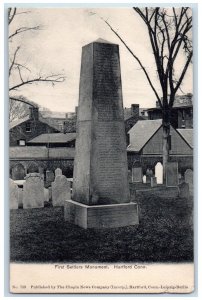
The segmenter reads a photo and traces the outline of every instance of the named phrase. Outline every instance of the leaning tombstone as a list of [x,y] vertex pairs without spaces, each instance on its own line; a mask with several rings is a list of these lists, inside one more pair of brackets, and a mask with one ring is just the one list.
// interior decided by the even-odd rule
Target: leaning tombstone
[[58,167],[55,171],[55,177],[59,175],[62,175],[62,170],[59,168]]
[[193,196],[193,171],[191,169],[187,169],[185,172],[184,176],[185,178],[185,182],[188,183],[189,187],[190,195]]
[[53,206],[64,206],[65,199],[66,200],[67,200],[71,199],[70,190],[70,183],[64,175],[59,175],[55,177],[55,180],[56,181],[52,182],[52,202]]
[[44,207],[44,187],[43,180],[42,176],[38,173],[29,173],[31,174],[27,174],[23,189],[23,207],[24,209],[31,208],[37,208]]
[[11,179],[9,179],[9,184],[10,200],[10,209],[18,209],[18,187],[16,183]]

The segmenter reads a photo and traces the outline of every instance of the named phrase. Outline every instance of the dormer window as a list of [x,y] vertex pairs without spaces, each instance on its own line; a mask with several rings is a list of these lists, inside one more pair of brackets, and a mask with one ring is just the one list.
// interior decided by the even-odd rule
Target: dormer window
[[31,124],[32,123],[28,122],[26,124],[26,132],[31,132]]

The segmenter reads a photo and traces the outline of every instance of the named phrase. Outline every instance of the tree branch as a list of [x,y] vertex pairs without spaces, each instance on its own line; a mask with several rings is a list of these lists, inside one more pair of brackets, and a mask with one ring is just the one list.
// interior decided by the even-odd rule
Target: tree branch
[[41,77],[41,76],[37,78],[32,78],[34,79],[24,81],[16,85],[9,88],[9,91],[15,90],[25,85],[31,84],[35,82],[49,82],[53,83],[64,82],[65,80],[65,76],[63,76],[60,74],[55,74],[57,75],[53,74],[55,75],[50,75],[45,77]]
[[17,47],[17,48],[14,53],[13,59],[9,68],[9,77],[11,75],[12,69],[15,63],[17,52],[19,51],[20,47]]
[[9,36],[9,40],[10,39],[15,36],[23,32],[34,30],[39,30],[40,28],[40,26],[37,26],[33,27],[23,27],[16,29],[16,31],[12,34]]
[[159,96],[155,88],[152,83],[150,78],[145,68],[142,64],[138,57],[135,55],[125,42],[120,36],[113,28],[108,22],[101,17],[100,17],[107,25],[111,30],[111,31],[115,33],[115,34],[123,44],[126,48],[136,60],[141,67],[151,87],[156,96],[159,103],[160,107],[162,107],[162,104]]

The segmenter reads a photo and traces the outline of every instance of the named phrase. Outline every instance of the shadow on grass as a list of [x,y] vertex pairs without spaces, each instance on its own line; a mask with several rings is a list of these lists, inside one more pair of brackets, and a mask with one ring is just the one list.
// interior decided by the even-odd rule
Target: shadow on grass
[[11,261],[26,262],[119,262],[187,262],[193,260],[193,237],[192,214],[192,202],[185,199],[173,198],[163,199],[154,195],[146,195],[142,194],[138,196],[137,201],[139,205],[140,217],[140,222],[139,226],[130,226],[121,228],[107,229],[83,229],[64,221],[63,212],[63,208],[59,207],[49,207],[36,209],[18,210],[12,210],[10,214],[10,257]]

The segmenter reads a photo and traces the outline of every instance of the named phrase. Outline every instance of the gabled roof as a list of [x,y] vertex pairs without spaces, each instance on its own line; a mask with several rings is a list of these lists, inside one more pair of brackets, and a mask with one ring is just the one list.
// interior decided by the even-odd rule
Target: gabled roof
[[135,140],[134,144],[130,144],[127,148],[127,151],[131,152],[129,151],[139,152],[142,148],[149,140],[162,125],[162,119],[157,119],[159,120],[140,120],[127,132],[131,135],[135,136]]
[[76,139],[76,133],[69,133],[65,134],[61,133],[44,133],[46,134],[42,134],[30,140],[28,143],[35,143],[39,144],[50,143],[66,143],[72,141]]
[[29,120],[30,116],[29,118],[29,115],[25,116],[24,118],[12,121],[12,123],[11,121],[9,125],[10,129],[11,129],[24,122]]
[[177,130],[184,139],[192,149],[193,147],[193,129],[177,129]]

